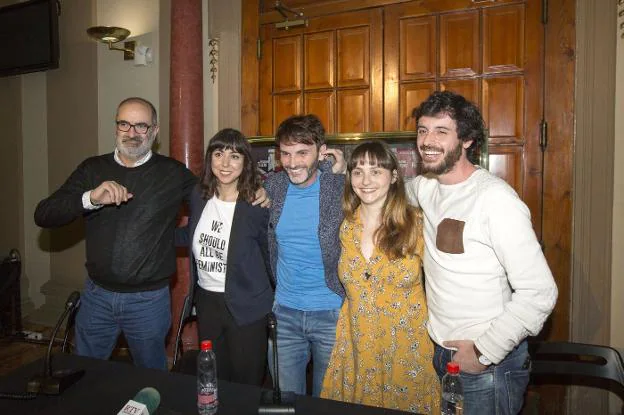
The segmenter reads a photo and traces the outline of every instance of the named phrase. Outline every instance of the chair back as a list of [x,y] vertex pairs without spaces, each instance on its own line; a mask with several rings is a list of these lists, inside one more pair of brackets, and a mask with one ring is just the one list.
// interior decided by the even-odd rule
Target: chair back
[[569,342],[538,342],[530,344],[529,348],[532,359],[532,366],[531,375],[535,383],[573,384],[591,386],[607,389],[617,393],[624,401],[624,367],[622,359],[618,351],[608,346],[604,346]]

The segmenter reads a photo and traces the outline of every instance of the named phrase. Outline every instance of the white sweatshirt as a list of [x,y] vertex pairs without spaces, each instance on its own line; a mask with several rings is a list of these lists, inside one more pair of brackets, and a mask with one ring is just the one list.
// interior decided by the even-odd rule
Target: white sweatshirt
[[453,185],[442,185],[437,179],[419,176],[405,184],[408,196],[413,204],[421,207],[424,213],[424,221],[426,292],[429,314],[428,330],[431,337],[439,345],[448,340],[473,340],[479,351],[494,363],[498,363],[527,336],[538,334],[554,306],[557,298],[557,287],[532,227],[529,210],[507,183],[480,167],[466,181]]

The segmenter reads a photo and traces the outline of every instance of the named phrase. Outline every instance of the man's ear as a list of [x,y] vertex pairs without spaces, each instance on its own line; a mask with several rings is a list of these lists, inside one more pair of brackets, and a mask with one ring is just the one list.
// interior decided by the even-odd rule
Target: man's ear
[[474,140],[470,140],[468,141],[464,141],[463,140],[462,145],[464,149],[468,149],[472,144]]
[[322,144],[319,148],[318,155],[318,160],[321,161],[325,159],[325,153],[327,148],[326,144]]

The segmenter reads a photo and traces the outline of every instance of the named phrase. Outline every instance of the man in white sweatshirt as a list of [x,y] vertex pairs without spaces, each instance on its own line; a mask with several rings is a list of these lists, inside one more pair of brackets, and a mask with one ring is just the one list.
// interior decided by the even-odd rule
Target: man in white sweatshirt
[[424,263],[429,314],[428,331],[435,344],[434,365],[440,377],[446,372],[446,363],[452,360],[459,363],[464,387],[464,415],[483,414],[515,414],[520,411],[529,377],[530,363],[525,337],[538,334],[557,301],[557,287],[532,227],[529,209],[507,183],[474,164],[470,159],[481,144],[486,145],[484,123],[477,107],[460,95],[446,91],[434,93],[413,112],[417,125],[417,144],[424,170],[422,175],[407,183],[406,187],[412,203],[421,207],[424,213],[424,235],[426,247]]

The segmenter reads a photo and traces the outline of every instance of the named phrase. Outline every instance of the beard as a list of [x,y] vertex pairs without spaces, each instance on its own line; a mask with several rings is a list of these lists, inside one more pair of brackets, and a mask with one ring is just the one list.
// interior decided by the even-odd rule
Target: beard
[[126,158],[134,160],[138,160],[145,156],[151,149],[155,140],[155,135],[150,134],[144,138],[138,137],[131,137],[123,136],[117,138],[117,149]]
[[[463,149],[463,142],[460,140],[456,147],[450,151],[446,153],[442,161],[437,164],[430,163],[428,166],[424,161],[422,167],[422,173],[430,173],[436,175],[442,175],[449,172],[453,168],[457,162],[461,157]],[[425,151],[430,149],[437,150],[441,150],[440,148],[436,147],[421,145],[420,150],[421,154]]]
[[313,165],[309,167],[305,166],[301,166],[303,167],[298,169],[305,170],[305,176],[303,177],[299,176],[295,177],[291,176],[291,171],[287,168],[285,169],[288,175],[290,182],[295,185],[299,185],[304,183],[312,177],[318,168],[318,161],[313,164]]

